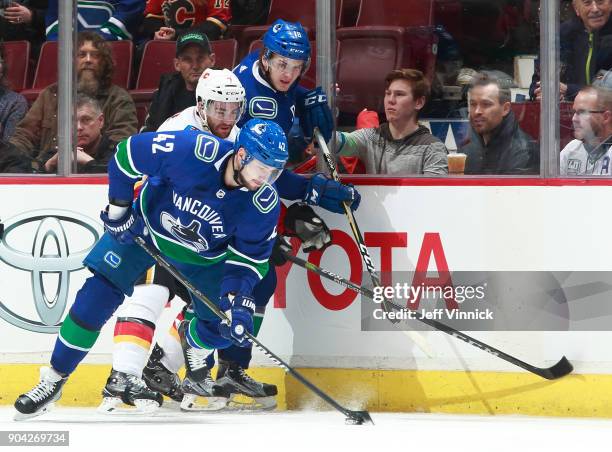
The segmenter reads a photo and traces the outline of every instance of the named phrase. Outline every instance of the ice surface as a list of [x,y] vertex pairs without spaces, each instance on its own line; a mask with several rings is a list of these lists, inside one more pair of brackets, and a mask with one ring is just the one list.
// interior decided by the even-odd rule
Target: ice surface
[[[90,408],[57,408],[43,416],[26,421],[16,422],[12,420],[14,412],[12,408],[0,407],[0,431],[33,430],[55,431],[67,429],[70,433],[70,447],[40,449],[46,451],[59,450],[120,452],[155,451],[181,452],[186,449],[204,452],[307,451],[312,452],[377,451],[461,451],[480,452],[566,451],[579,452],[609,450],[609,439],[612,434],[612,420],[602,420],[505,416],[478,416],[400,413],[371,413],[376,425],[353,426],[344,424],[344,416],[336,412],[202,413],[184,413],[171,409],[162,408],[155,416],[144,417],[103,415]],[[1,452],[12,448],[0,447]],[[31,447],[22,450],[38,450]]]

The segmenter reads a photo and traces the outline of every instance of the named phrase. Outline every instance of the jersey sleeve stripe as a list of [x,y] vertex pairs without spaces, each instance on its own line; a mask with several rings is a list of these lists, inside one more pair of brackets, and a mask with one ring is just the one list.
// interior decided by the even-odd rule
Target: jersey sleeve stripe
[[240,260],[250,261],[259,264],[267,263],[268,262],[268,258],[260,260],[255,259],[244,254],[240,252],[234,248],[230,245],[229,244],[227,248],[229,252],[230,253],[237,256]]
[[256,274],[260,281],[265,276],[269,268],[269,264],[266,262],[265,264],[255,265],[255,266],[243,261],[238,261],[230,259],[226,259],[226,264],[230,265],[234,265],[248,268]]
[[115,155],[115,160],[120,171],[128,177],[132,179],[138,179],[143,175],[136,169],[131,156],[131,145],[130,147],[131,138],[130,138],[119,143],[117,147],[117,151]]

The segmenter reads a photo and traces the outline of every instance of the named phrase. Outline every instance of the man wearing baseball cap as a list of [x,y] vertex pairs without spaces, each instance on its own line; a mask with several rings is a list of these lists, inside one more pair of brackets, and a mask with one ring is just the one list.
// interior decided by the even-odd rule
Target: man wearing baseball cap
[[196,105],[195,90],[199,78],[206,69],[213,66],[215,62],[215,56],[212,51],[210,43],[206,35],[198,31],[192,30],[183,34],[176,40],[176,55],[174,59],[175,73],[161,75],[158,91],[154,93],[152,102],[142,131],[155,131],[166,119],[188,107]]

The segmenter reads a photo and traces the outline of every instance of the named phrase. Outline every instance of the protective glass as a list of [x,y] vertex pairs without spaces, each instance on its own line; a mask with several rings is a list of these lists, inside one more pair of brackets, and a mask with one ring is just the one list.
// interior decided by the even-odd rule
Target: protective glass
[[265,164],[254,158],[252,158],[242,167],[242,175],[245,180],[257,182],[259,184],[267,183],[271,184],[276,181],[282,172],[282,169],[275,168]]
[[302,73],[304,66],[304,62],[296,60],[285,58],[274,57],[269,60],[270,66],[276,71],[294,76],[294,75]]
[[237,122],[243,111],[244,102],[230,102],[212,101],[208,101],[206,108],[206,116],[222,121],[226,121]]

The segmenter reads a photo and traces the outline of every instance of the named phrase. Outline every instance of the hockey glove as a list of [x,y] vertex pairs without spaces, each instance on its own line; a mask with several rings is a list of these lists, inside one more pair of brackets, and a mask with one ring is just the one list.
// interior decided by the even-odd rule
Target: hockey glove
[[298,237],[302,242],[303,251],[306,253],[317,250],[321,251],[331,245],[331,234],[329,229],[322,219],[318,216],[310,206],[302,203],[295,203],[289,207],[285,215],[284,224],[287,235]]
[[302,127],[305,139],[309,143],[313,140],[314,128],[318,127],[326,142],[331,139],[334,126],[333,116],[327,102],[327,98],[326,94],[321,87],[320,87],[306,93],[303,102],[302,114],[300,116],[300,123]]
[[146,227],[145,227],[143,219],[129,206],[122,216],[117,219],[111,219],[109,216],[109,206],[107,206],[105,210],[101,212],[100,217],[104,224],[105,230],[119,241],[119,243],[126,245],[134,243],[135,236],[145,236],[149,233]]
[[292,253],[292,245],[289,238],[283,235],[279,234],[276,239],[270,258],[270,262],[275,266],[282,266],[287,262],[287,258],[285,257],[285,253]]
[[228,316],[229,320],[223,320],[219,326],[219,331],[222,336],[232,341],[241,347],[249,347],[249,342],[246,338],[246,332],[253,334],[253,315],[255,308],[255,303],[252,297],[245,296],[238,294],[235,296],[229,294],[221,297],[219,308]]
[[345,212],[342,205],[343,201],[350,205],[351,209],[354,211],[358,209],[361,197],[357,190],[350,184],[343,184],[327,178],[322,173],[316,173],[310,180],[306,189],[306,193],[303,200],[310,205],[319,206],[332,212],[341,214]]

